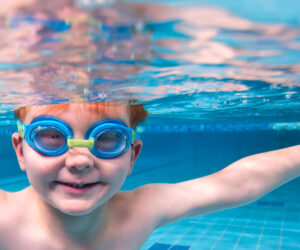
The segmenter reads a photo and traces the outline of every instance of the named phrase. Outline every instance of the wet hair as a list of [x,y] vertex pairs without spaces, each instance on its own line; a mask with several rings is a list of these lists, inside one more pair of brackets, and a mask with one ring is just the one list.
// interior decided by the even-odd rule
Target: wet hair
[[[28,112],[33,110],[33,112],[35,108],[37,110],[41,110],[44,112],[49,112],[54,111],[59,112],[63,112],[67,110],[71,104],[72,103],[65,103],[63,104],[55,104],[39,106],[30,106],[22,107],[14,111],[14,114],[15,118],[20,119],[22,123],[23,122],[25,121],[26,116]],[[128,102],[130,103],[126,105],[130,120],[130,127],[135,127],[140,123],[146,120],[148,116],[148,112],[146,110],[143,106],[143,104],[137,104]],[[84,107],[90,111],[97,113],[104,112],[102,111],[106,109],[105,108],[113,106],[122,105],[121,103],[117,102],[92,102],[90,103],[83,103]]]

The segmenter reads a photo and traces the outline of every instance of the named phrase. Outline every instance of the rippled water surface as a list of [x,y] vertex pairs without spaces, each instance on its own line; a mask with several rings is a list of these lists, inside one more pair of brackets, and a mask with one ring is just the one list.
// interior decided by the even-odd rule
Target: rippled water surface
[[12,110],[25,105],[73,102],[134,99],[145,104],[152,116],[153,121],[184,121],[209,123],[291,122],[298,122],[300,114],[300,4],[296,1],[285,2],[277,0],[267,6],[270,1],[246,1],[236,4],[225,1],[194,1],[183,4],[183,1],[129,2],[90,0],[56,0],[50,1],[17,0],[1,2],[0,19],[0,91],[1,123],[7,123],[12,120]]

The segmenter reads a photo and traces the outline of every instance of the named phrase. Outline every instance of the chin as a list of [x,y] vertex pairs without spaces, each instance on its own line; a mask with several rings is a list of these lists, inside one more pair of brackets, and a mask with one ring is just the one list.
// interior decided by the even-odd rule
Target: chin
[[81,210],[76,211],[72,210],[74,211],[69,210],[63,211],[61,209],[61,212],[67,215],[74,216],[83,216],[91,213],[93,211],[87,210],[89,211],[84,210],[86,211],[79,211]]
[[62,213],[66,215],[75,216],[81,216],[89,214],[93,212],[98,206],[90,204],[92,205],[85,204],[87,203],[86,201],[83,205],[81,201],[80,204],[79,204],[75,202],[70,202],[72,203],[65,204],[60,206],[56,206],[56,210],[57,209]]
[[84,208],[76,207],[78,208],[71,207],[73,208],[58,208],[62,213],[67,215],[74,216],[81,216],[89,214],[93,211],[94,211],[95,208]]

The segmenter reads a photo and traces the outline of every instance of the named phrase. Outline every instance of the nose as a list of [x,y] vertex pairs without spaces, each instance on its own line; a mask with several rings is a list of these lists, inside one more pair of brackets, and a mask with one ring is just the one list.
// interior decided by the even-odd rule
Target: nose
[[65,162],[66,167],[71,171],[75,173],[81,172],[80,173],[89,171],[91,169],[94,167],[94,163],[93,158],[90,152],[87,148],[73,148],[68,150],[67,155]]

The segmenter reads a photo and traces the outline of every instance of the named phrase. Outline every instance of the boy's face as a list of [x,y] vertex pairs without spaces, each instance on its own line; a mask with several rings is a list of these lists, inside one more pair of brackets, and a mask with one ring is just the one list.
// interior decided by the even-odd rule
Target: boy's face
[[[102,159],[95,156],[90,152],[88,148],[73,148],[61,155],[57,156],[46,156],[39,153],[29,146],[26,141],[21,139],[18,133],[13,134],[13,142],[17,155],[21,169],[27,172],[28,178],[32,186],[41,197],[48,203],[64,213],[72,215],[80,215],[88,213],[104,203],[118,191],[130,172],[137,157],[140,152],[142,144],[140,140],[136,140],[131,147],[122,154],[114,158],[108,159]],[[71,104],[69,108],[64,112],[54,111],[45,112],[39,108],[31,110],[26,116],[25,124],[30,124],[33,119],[40,116],[53,116],[66,122],[73,129],[74,139],[83,139],[87,129],[97,122],[107,119],[116,119],[121,120],[129,126],[129,116],[125,106],[108,106],[105,111],[96,113],[87,109],[81,104]],[[74,189],[65,184],[71,184],[84,184],[97,183],[82,189]]]

